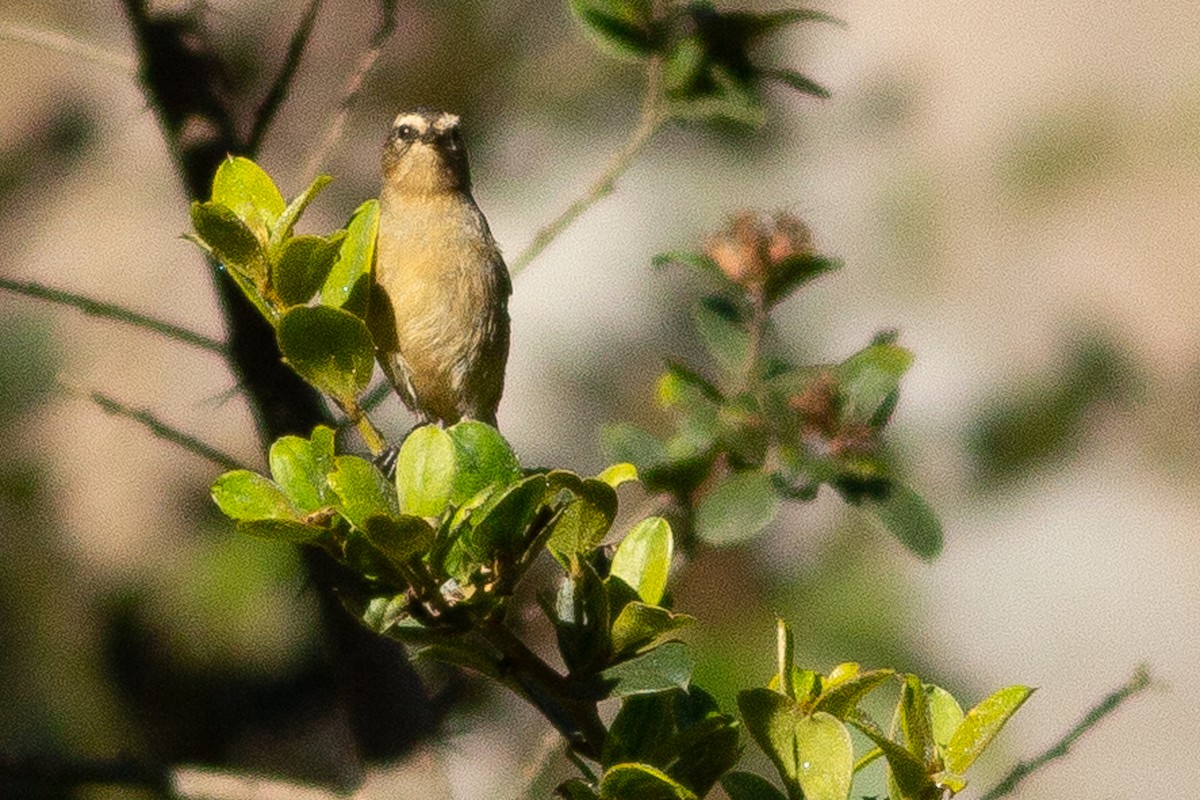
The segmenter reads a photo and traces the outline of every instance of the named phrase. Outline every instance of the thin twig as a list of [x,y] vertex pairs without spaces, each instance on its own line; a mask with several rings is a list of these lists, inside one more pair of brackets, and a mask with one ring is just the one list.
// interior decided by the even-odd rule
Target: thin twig
[[201,334],[155,318],[147,316],[115,304],[95,300],[86,296],[49,287],[36,282],[23,282],[0,278],[0,290],[73,307],[89,315],[118,321],[158,333],[180,342],[225,356],[227,351],[224,343]]
[[127,76],[135,74],[136,64],[132,57],[113,52],[57,31],[36,28],[0,22],[0,39],[16,42],[26,43],[85,59]]
[[244,469],[245,465],[233,457],[162,421],[147,409],[139,409],[128,406],[98,391],[87,393],[87,397],[108,413],[138,422],[157,437],[177,445],[227,470]]
[[1146,665],[1140,665],[1126,683],[1107,695],[1088,712],[1080,722],[1049,748],[1028,761],[1019,762],[1002,780],[981,796],[980,800],[993,800],[1011,794],[1020,782],[1030,774],[1051,762],[1067,755],[1071,746],[1084,734],[1113,712],[1127,700],[1149,687],[1152,682]]
[[510,273],[514,276],[523,270],[578,218],[590,207],[614,191],[617,179],[626,172],[667,118],[660,106],[660,66],[656,60],[651,60],[648,68],[646,92],[638,125],[604,171],[587,189],[582,195],[569,205],[555,218],[538,230],[531,241],[509,266]]
[[304,175],[314,175],[325,161],[333,148],[341,137],[351,108],[362,88],[367,75],[378,59],[384,46],[396,27],[396,0],[381,0],[382,15],[380,23],[372,37],[368,50],[361,56],[355,69],[346,82],[337,111],[326,130],[318,146],[311,154],[305,165]]
[[289,91],[295,74],[298,69],[308,42],[321,4],[321,0],[311,0],[304,15],[292,36],[284,62],[274,82],[256,112],[253,127],[247,143],[247,153],[257,153],[264,137]]

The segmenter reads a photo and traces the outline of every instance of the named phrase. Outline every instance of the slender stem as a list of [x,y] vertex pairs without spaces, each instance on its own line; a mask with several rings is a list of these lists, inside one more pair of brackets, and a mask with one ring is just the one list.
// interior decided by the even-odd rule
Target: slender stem
[[279,73],[256,112],[251,133],[247,141],[247,151],[253,153],[258,151],[262,140],[287,96],[309,40],[322,0],[311,0],[291,39],[285,59]]
[[82,58],[128,76],[132,76],[136,68],[134,58],[99,47],[57,31],[36,28],[0,22],[0,39],[32,44],[62,53]]
[[752,311],[748,329],[749,336],[745,363],[743,367],[742,384],[743,392],[752,393],[758,389],[759,364],[762,354],[763,340],[768,319],[762,285],[757,285],[749,288],[747,292],[752,306]]
[[147,316],[115,304],[99,301],[79,294],[52,288],[36,282],[24,282],[0,278],[0,290],[73,307],[89,315],[114,320],[157,333],[180,342],[224,356],[227,352],[225,344],[212,338],[162,320]]
[[657,59],[652,59],[648,66],[646,91],[638,124],[625,143],[613,157],[607,168],[585,191],[582,195],[560,212],[558,216],[538,230],[531,241],[510,265],[510,273],[515,276],[535,259],[584,212],[597,202],[613,192],[618,178],[629,169],[635,159],[667,119],[661,108],[660,99],[661,67]]
[[505,626],[502,620],[496,619],[481,629],[481,633],[501,654],[502,679],[509,687],[528,700],[568,741],[576,753],[598,761],[607,732],[597,712],[596,703],[574,692],[570,680],[557,672],[544,662]]
[[1146,665],[1140,665],[1127,682],[1108,694],[1087,713],[1082,720],[1065,734],[1053,745],[1030,760],[1020,762],[998,783],[981,796],[980,800],[991,800],[1012,794],[1020,782],[1027,776],[1050,762],[1067,755],[1071,746],[1085,733],[1095,726],[1130,698],[1151,686],[1152,682]]
[[349,421],[356,426],[366,445],[374,457],[382,454],[387,446],[386,440],[369,418],[366,412],[354,401],[342,408]]
[[316,173],[340,138],[344,129],[350,109],[363,87],[366,77],[380,56],[383,48],[396,26],[396,0],[381,0],[382,16],[367,51],[360,57],[355,69],[346,82],[336,114],[330,122],[318,146],[310,155],[305,165],[305,175],[312,175]]
[[[182,447],[190,452],[227,470],[244,469],[244,465],[235,458],[164,422],[148,410],[130,407],[98,391],[89,392],[87,397],[108,413],[135,421],[147,428],[157,437]],[[76,393],[68,389],[68,393]]]

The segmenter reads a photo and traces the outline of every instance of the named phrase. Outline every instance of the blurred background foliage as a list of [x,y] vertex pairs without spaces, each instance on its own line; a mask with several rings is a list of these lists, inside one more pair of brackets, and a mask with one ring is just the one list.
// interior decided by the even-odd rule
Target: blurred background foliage
[[[807,72],[834,91],[827,103],[771,88],[768,122],[752,132],[679,123],[663,131],[612,196],[563,236],[515,282],[513,355],[500,424],[524,460],[592,472],[603,466],[600,426],[624,419],[661,433],[670,422],[652,399],[663,358],[702,361],[687,313],[701,291],[686,276],[649,267],[656,252],[693,248],[740,208],[785,209],[809,222],[819,248],[845,263],[776,313],[781,338],[803,359],[842,360],[878,329],[896,326],[918,358],[905,380],[890,441],[897,463],[942,513],[946,552],[930,566],[915,561],[868,515],[827,498],[785,510],[762,539],[702,552],[678,576],[675,607],[696,615],[697,677],[727,708],[735,690],[769,675],[773,614],[792,620],[801,662],[824,671],[844,659],[917,671],[971,701],[986,687],[1017,682],[1041,686],[992,768],[1040,746],[1143,659],[1173,688],[1130,709],[1025,788],[1025,796],[1167,794],[1200,778],[1190,743],[1200,737],[1192,664],[1200,638],[1197,447],[1200,196],[1200,9],[1183,1],[1118,11],[1088,4],[871,3],[822,3],[850,27],[804,27],[769,45],[772,59]],[[145,408],[254,465],[262,462],[249,413],[220,360],[105,321],[0,295],[0,670],[0,754],[226,763],[346,786],[363,776],[317,625],[317,604],[294,554],[233,535],[203,494],[217,470],[86,401],[94,388]],[[218,309],[202,259],[180,239],[188,207],[156,124],[134,79],[126,18],[107,2],[0,3],[0,74],[11,93],[0,115],[0,276],[72,289],[221,336]],[[561,2],[398,2],[398,24],[324,169],[336,177],[307,220],[316,230],[335,228],[379,184],[378,149],[396,111],[421,104],[451,109],[465,118],[478,199],[508,255],[600,171],[637,119],[638,68],[597,51]],[[456,676],[435,670],[424,675],[448,715],[414,756],[368,771],[367,796],[511,796],[502,776],[521,773],[543,732],[529,712]],[[291,195],[309,182],[303,167],[377,21],[368,4],[325,2],[310,48],[259,158]],[[154,9],[196,14],[228,68],[225,91],[254,99],[264,93],[304,4],[217,0],[203,4],[155,3]],[[31,44],[10,26],[55,30],[117,56],[103,64]],[[392,401],[382,417],[396,431],[410,422]]]

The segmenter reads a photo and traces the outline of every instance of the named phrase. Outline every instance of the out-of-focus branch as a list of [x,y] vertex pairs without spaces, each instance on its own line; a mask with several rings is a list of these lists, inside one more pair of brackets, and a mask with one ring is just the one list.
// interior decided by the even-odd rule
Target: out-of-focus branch
[[11,797],[41,796],[54,791],[67,792],[85,787],[107,785],[146,790],[164,798],[178,797],[173,790],[171,770],[167,767],[130,760],[106,761],[82,760],[69,760],[54,758],[16,758],[0,754],[0,796]]
[[381,0],[381,18],[367,50],[360,58],[355,69],[344,86],[338,109],[325,131],[316,149],[312,151],[305,165],[304,175],[315,175],[341,137],[351,108],[362,88],[366,77],[380,56],[384,46],[396,28],[397,0]]
[[0,278],[0,290],[73,307],[91,316],[118,321],[156,333],[186,344],[224,356],[227,352],[224,343],[188,329],[131,310],[118,305],[96,300],[83,295],[52,288],[37,282],[25,282]]
[[136,64],[132,58],[124,54],[113,52],[57,31],[18,25],[0,21],[0,39],[30,44],[87,60],[121,74],[131,75],[135,72]]
[[252,153],[259,151],[262,139],[274,120],[275,116],[290,90],[295,74],[298,69],[308,42],[321,4],[321,0],[311,0],[291,39],[285,59],[275,80],[256,112],[252,129],[247,141],[247,150]]

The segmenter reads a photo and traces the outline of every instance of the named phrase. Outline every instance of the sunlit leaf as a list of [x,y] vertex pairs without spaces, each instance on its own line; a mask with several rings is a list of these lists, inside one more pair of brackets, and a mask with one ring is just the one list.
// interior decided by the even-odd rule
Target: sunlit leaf
[[346,227],[346,235],[341,243],[337,257],[321,289],[321,304],[342,308],[360,317],[366,316],[371,274],[374,258],[379,216],[378,200],[373,199],[365,202],[357,208]]
[[1014,685],[997,691],[968,711],[962,723],[950,738],[944,753],[945,766],[950,772],[963,774],[987,747],[1011,717],[1029,697],[1035,689],[1026,686]]
[[395,479],[401,512],[423,517],[438,517],[449,505],[454,492],[457,463],[457,450],[451,435],[436,425],[426,425],[413,430],[404,441],[397,456]]
[[600,782],[600,792],[602,800],[696,800],[696,795],[691,791],[660,770],[645,764],[626,763],[618,765],[605,772]]
[[289,365],[308,382],[345,405],[350,405],[369,386],[375,362],[373,343],[365,325],[359,318],[342,310],[321,306],[297,306],[286,312],[280,320],[277,333],[280,348]]
[[454,479],[450,502],[456,505],[462,504],[489,486],[507,486],[520,479],[522,474],[519,463],[509,444],[496,429],[482,422],[471,420],[464,420],[448,428],[446,432],[454,443],[455,454]]
[[266,243],[270,231],[285,210],[285,202],[277,187],[267,173],[248,158],[231,156],[222,161],[215,174],[211,200],[228,208],[240,218],[262,243]]
[[849,732],[839,720],[825,712],[817,712],[809,716],[804,716],[796,720],[794,730],[797,767],[796,777],[806,800],[847,800],[853,773],[853,747]]
[[656,605],[661,601],[665,591],[673,554],[673,537],[669,524],[662,517],[650,517],[636,524],[622,540],[617,549],[610,568],[610,575],[622,580],[636,592],[642,601],[650,605]]
[[332,504],[333,496],[327,484],[326,477],[333,467],[333,430],[324,426],[319,426],[313,431],[312,440],[294,436],[283,436],[276,440],[270,448],[269,461],[272,478],[300,511],[307,513]]
[[684,614],[677,614],[662,608],[635,601],[624,605],[613,624],[611,633],[613,653],[618,656],[626,655],[641,649],[652,647],[674,638],[679,631],[693,623],[695,618]]
[[248,470],[236,470],[222,474],[212,486],[212,497],[225,515],[236,520],[252,520],[275,519],[298,520],[299,511],[280,488],[266,477]]
[[400,513],[395,487],[374,464],[359,457],[346,455],[334,458],[334,469],[328,475],[329,485],[339,498],[338,511],[357,528],[365,530],[367,521],[373,516],[395,517]]
[[207,250],[215,260],[255,283],[262,281],[266,274],[266,261],[261,244],[254,234],[232,210],[218,203],[210,202],[193,202],[190,208],[191,221],[196,234],[195,241]]

